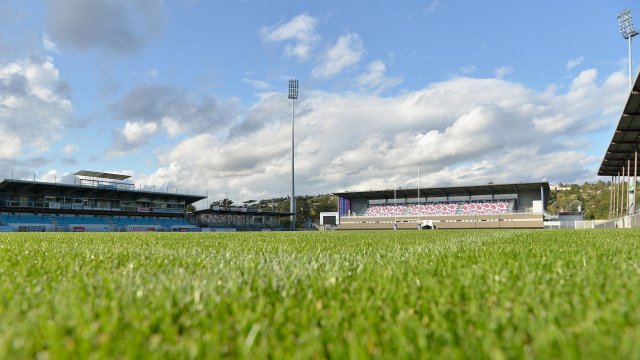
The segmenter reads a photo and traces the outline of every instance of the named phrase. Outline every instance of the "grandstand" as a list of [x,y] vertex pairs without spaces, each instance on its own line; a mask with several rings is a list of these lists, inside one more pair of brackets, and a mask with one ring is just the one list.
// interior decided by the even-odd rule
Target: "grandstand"
[[538,183],[494,184],[475,186],[447,187],[334,193],[338,198],[338,214],[337,229],[415,229],[429,219],[436,228],[444,229],[467,228],[543,228],[546,205],[549,198],[550,189],[547,181]]
[[632,86],[609,145],[604,156],[598,172],[599,176],[611,177],[609,212],[609,219],[623,219],[624,226],[629,226],[630,222],[627,217],[634,216],[634,224],[639,222],[636,187],[637,183],[638,159],[638,148],[640,144],[640,73],[638,73]]
[[243,207],[228,207],[212,206],[211,208],[197,211],[191,214],[194,218],[193,222],[206,231],[207,228],[213,231],[253,231],[276,230],[284,230],[280,219],[289,217],[292,213],[286,212],[268,211],[263,209]]
[[130,176],[84,170],[75,173],[74,184],[70,184],[4,179],[0,184],[0,229],[7,231],[184,231],[198,230],[197,226],[190,224],[184,216],[187,205],[206,198],[204,196],[152,191],[135,190],[135,185],[127,180]]

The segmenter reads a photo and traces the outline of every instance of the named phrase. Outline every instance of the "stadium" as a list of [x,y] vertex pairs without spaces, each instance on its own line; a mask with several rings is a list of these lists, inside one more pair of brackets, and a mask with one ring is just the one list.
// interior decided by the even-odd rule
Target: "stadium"
[[610,178],[611,184],[610,188],[609,215],[610,222],[604,223],[604,227],[613,227],[620,228],[640,226],[640,217],[638,213],[637,201],[636,197],[638,161],[638,144],[640,144],[640,75],[636,75],[635,80],[632,84],[630,92],[611,140],[598,171],[598,176]]
[[[599,176],[611,177],[608,220],[582,221],[580,212],[569,214],[576,217],[563,222],[562,215],[551,215],[546,211],[550,196],[549,182],[539,182],[400,189],[334,192],[338,205],[336,211],[320,213],[318,230],[347,230],[494,229],[593,228],[620,228],[640,226],[635,190],[637,182],[637,153],[640,134],[640,77],[636,76],[611,141],[598,172]],[[158,231],[192,232],[197,231],[259,231],[284,230],[282,219],[293,216],[293,210],[286,212],[241,206],[227,207],[213,206],[193,212],[193,205],[207,196],[136,189],[129,175],[82,170],[75,173],[74,184],[8,179],[0,181],[0,231],[40,232],[59,231],[79,232]]]
[[[250,231],[283,230],[281,220],[292,214],[288,212],[270,211],[258,208],[212,206],[206,209],[191,212],[187,211],[190,205],[207,197],[198,195],[138,190],[127,175],[83,170],[74,173],[74,184],[5,179],[0,184],[0,230],[5,231],[36,232],[63,231],[77,232],[124,231],[218,231]],[[550,189],[547,182],[535,183],[495,184],[468,186],[386,190],[333,193],[339,199],[337,212],[322,213],[319,225],[342,230],[421,229],[425,228],[460,229],[543,228]]]
[[77,171],[75,175],[74,184],[68,184],[4,179],[0,184],[0,228],[6,231],[71,231],[75,232],[94,231],[192,231],[198,228],[185,220],[184,216],[187,206],[206,197],[196,195],[136,190],[134,184],[128,181],[130,177],[126,175],[88,171]]
[[448,229],[489,229],[512,228],[543,228],[547,201],[549,197],[550,188],[547,182],[539,183],[492,184],[473,186],[443,187],[335,193],[338,198],[338,212],[333,214],[324,214],[321,221],[323,225],[335,225],[338,230],[395,229],[420,229],[425,228]]
[[191,212],[187,211],[192,204],[207,197],[198,195],[139,190],[129,180],[131,176],[109,173],[83,170],[74,173],[74,184],[54,183],[22,180],[4,179],[0,184],[0,231],[40,232],[59,231],[82,232],[126,231],[133,232],[169,231],[180,232],[205,231],[226,231],[275,230],[282,229],[281,218],[289,216],[289,213],[242,207],[233,207],[225,208],[212,206],[208,209]]

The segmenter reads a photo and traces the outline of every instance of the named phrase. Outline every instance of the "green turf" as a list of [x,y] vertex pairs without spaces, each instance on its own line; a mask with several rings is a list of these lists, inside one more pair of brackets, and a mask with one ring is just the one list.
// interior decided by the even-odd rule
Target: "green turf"
[[213,358],[219,357],[262,358],[456,358],[614,358],[629,359],[640,358],[640,231],[631,230],[586,231],[439,231],[189,234],[95,234],[45,233],[0,235],[0,358]]

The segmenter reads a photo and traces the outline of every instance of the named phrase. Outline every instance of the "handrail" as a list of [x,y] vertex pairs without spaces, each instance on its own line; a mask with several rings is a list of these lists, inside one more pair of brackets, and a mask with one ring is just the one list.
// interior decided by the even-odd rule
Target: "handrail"
[[[124,211],[144,213],[169,213],[182,214],[185,208],[150,207],[109,207],[89,206],[78,203],[62,203],[40,202],[24,202],[8,200],[5,200],[0,203],[3,207],[12,208],[39,209],[48,209],[83,210],[115,211]],[[53,206],[50,204],[56,204]]]
[[[518,210],[516,211],[496,213],[485,213],[481,214],[477,213],[461,214],[433,214],[423,215],[419,214],[409,215],[403,214],[399,215],[395,215],[395,217],[404,218],[419,217],[423,217],[440,216],[444,217],[457,216],[472,216],[495,215],[500,215],[523,214],[528,214],[545,215],[541,212],[538,212],[522,210]],[[394,217],[394,215],[346,215],[342,215],[341,218],[345,218],[349,219],[354,218],[385,218]]]

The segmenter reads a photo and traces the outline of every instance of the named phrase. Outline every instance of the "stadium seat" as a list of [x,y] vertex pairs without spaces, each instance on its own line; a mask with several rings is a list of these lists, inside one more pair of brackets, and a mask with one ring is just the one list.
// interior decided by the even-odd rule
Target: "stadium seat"
[[460,214],[465,215],[471,215],[494,214],[502,214],[510,212],[509,202],[504,200],[487,200],[485,201],[467,201],[462,207]]
[[365,216],[378,217],[401,216],[401,215],[414,216],[437,216],[460,215],[504,214],[512,212],[514,207],[514,200],[473,200],[475,201],[455,202],[430,202],[423,204],[401,205],[370,205],[365,212]]
[[96,216],[88,215],[84,216],[66,215],[47,215],[43,214],[39,215],[28,214],[3,215],[0,221],[0,225],[18,225],[23,224],[27,225],[31,224],[46,225],[61,227],[91,225],[108,225],[119,229],[123,229],[128,225],[151,225],[160,226],[167,230],[174,226],[192,225],[184,219],[180,218],[161,218],[157,219],[151,218],[130,218],[117,216],[111,217]]

